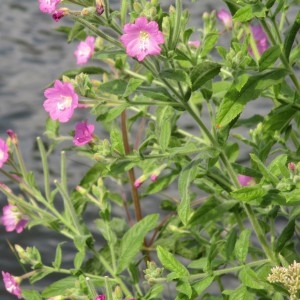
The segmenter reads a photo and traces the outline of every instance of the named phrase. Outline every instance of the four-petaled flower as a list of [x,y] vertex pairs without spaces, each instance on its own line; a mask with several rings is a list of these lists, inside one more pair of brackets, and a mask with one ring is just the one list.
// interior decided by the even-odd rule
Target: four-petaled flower
[[[268,42],[268,38],[266,34],[263,30],[261,26],[259,25],[256,26],[250,25],[250,29],[253,37],[255,41],[257,48],[258,51],[260,55],[267,49],[269,45]],[[253,54],[253,51],[251,47],[249,50],[250,54]]]
[[9,157],[8,152],[8,148],[9,150],[8,146],[4,140],[0,138],[0,168],[2,167],[4,163],[8,160]]
[[28,222],[28,218],[27,216],[22,214],[17,207],[11,204],[9,204],[3,207],[3,215],[1,218],[2,224],[4,225],[7,232],[11,232],[15,230],[17,233],[21,233],[26,226]]
[[73,143],[77,146],[80,146],[88,143],[93,140],[94,125],[92,124],[88,124],[87,121],[83,121],[85,122],[78,122],[75,127],[75,134],[73,139]]
[[147,55],[157,55],[161,53],[161,49],[159,45],[164,43],[164,38],[163,34],[159,29],[158,23],[154,21],[148,22],[147,18],[143,17],[140,17],[136,19],[134,24],[129,23],[124,26],[124,34],[120,37],[121,41],[125,47],[128,55],[132,57],[136,57],[138,61],[142,61]]
[[233,28],[232,27],[232,16],[228,10],[227,12],[227,10],[223,8],[221,9],[217,12],[217,16],[219,20],[221,20],[227,29]]
[[2,271],[2,274],[5,287],[8,292],[18,297],[18,299],[22,299],[21,293],[21,289],[19,284],[20,282],[17,277],[12,276],[10,273]]
[[58,4],[62,1],[60,0],[39,0],[40,6],[39,5],[41,12],[51,14],[55,12],[57,4]]
[[70,120],[74,112],[74,110],[78,105],[78,96],[75,92],[72,84],[68,82],[64,83],[58,80],[56,80],[53,87],[45,90],[44,94],[47,99],[45,100],[43,105],[45,110],[49,113],[51,119],[60,121],[61,123],[67,122]]
[[74,53],[77,59],[77,64],[84,64],[88,62],[88,61],[92,56],[94,52],[95,44],[94,46],[95,40],[96,39],[92,36],[88,36],[85,40],[86,41],[81,41],[77,47],[76,51]]

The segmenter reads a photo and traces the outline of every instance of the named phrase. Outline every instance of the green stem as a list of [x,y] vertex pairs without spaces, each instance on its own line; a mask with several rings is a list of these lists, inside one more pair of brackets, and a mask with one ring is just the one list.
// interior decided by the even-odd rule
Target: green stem
[[45,148],[40,137],[37,137],[37,142],[39,150],[41,157],[43,169],[44,180],[45,196],[47,201],[50,202],[51,202],[50,186],[49,171],[48,161],[47,160]]

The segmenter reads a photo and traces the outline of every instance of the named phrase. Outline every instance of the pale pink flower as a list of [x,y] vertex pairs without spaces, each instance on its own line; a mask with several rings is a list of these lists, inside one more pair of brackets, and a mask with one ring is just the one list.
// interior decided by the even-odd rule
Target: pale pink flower
[[188,41],[188,45],[191,47],[198,48],[200,45],[200,41],[198,40],[190,40],[192,41]]
[[152,174],[151,174],[150,178],[152,182],[155,182],[157,180],[158,176],[158,175],[154,173]]
[[45,100],[43,105],[45,110],[49,113],[51,119],[60,121],[61,122],[68,122],[71,118],[74,112],[74,110],[78,105],[78,96],[75,92],[72,84],[68,82],[64,83],[58,80],[56,80],[53,87],[45,90],[44,94],[47,99]]
[[121,41],[125,47],[128,55],[132,57],[136,57],[138,61],[142,61],[147,55],[158,55],[161,53],[161,49],[159,45],[164,43],[164,38],[163,34],[159,29],[158,23],[154,21],[148,22],[147,18],[143,17],[136,18],[134,25],[129,23],[124,26],[124,34],[120,37]]
[[39,0],[40,6],[40,8],[41,12],[46,13],[52,14],[56,9],[57,4],[58,4],[62,1],[60,0]]
[[94,52],[95,44],[94,46],[95,40],[96,39],[92,36],[88,36],[85,40],[86,41],[81,41],[77,47],[76,51],[74,53],[77,59],[77,64],[86,64],[88,61],[92,56]]
[[238,180],[241,186],[247,186],[254,185],[255,183],[255,182],[254,178],[246,175],[238,175]]
[[[261,26],[259,25],[256,26],[250,25],[250,29],[256,44],[258,51],[260,55],[267,49],[269,45],[268,42],[268,38],[266,34],[263,30]],[[249,50],[250,54],[253,54],[253,50],[250,48]]]
[[3,207],[3,215],[1,218],[2,224],[4,225],[7,232],[11,232],[15,230],[17,233],[21,233],[26,226],[28,222],[28,217],[22,214],[17,207],[11,204],[9,204]]
[[228,29],[232,28],[232,16],[228,10],[227,12],[227,10],[223,8],[221,9],[217,12],[217,16],[219,20],[223,22],[224,26]]
[[73,139],[73,143],[77,146],[80,146],[88,143],[93,140],[94,125],[92,124],[88,124],[87,121],[83,121],[85,122],[78,122],[75,127],[75,134]]
[[3,164],[8,160],[9,156],[8,152],[9,148],[5,141],[4,140],[0,138],[0,168],[2,168]]
[[18,299],[22,299],[21,293],[21,289],[19,284],[20,282],[17,277],[12,276],[10,273],[2,271],[3,281],[4,281],[5,289],[10,293],[16,296],[17,296]]

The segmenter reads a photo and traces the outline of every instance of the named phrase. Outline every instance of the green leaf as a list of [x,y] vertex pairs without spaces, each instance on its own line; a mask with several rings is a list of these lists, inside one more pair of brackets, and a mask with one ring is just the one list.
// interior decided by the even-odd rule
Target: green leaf
[[250,229],[245,229],[241,232],[240,236],[235,245],[234,251],[236,257],[240,263],[245,263],[246,258],[248,253],[249,243],[250,239],[251,231]]
[[233,17],[234,22],[235,21],[242,22],[246,22],[253,19],[254,17],[254,15],[252,11],[252,6],[250,5],[246,5],[237,10]]
[[219,74],[221,66],[220,64],[214,62],[208,61],[199,64],[192,69],[191,75],[192,91],[194,91],[200,88],[208,81],[212,79]]
[[169,252],[162,247],[161,246],[157,246],[157,254],[160,261],[165,268],[174,273],[174,275],[172,275],[173,279],[175,278],[179,278],[181,279],[185,278],[189,276],[189,273],[185,266],[174,257],[174,255]]
[[173,80],[180,82],[182,82],[186,84],[190,87],[191,87],[191,81],[189,76],[184,70],[180,69],[174,70],[176,69],[166,69],[161,72],[160,72],[159,76],[162,78],[165,78]]
[[243,284],[248,287],[254,289],[264,289],[265,287],[262,281],[258,278],[256,274],[250,267],[244,266],[244,268],[240,271],[239,276],[240,279]]
[[120,247],[118,264],[118,268],[117,272],[120,273],[131,263],[133,259],[138,253],[141,249],[144,239],[148,232],[152,230],[156,227],[159,218],[159,214],[152,214],[145,217],[140,221],[133,226],[126,232],[121,240]]
[[156,125],[156,133],[158,141],[158,143],[164,153],[170,142],[172,127],[172,120],[174,116],[174,110],[172,107],[165,105],[167,106],[159,107],[157,108],[156,113],[157,120]]
[[246,104],[251,100],[258,98],[261,93],[269,87],[277,84],[281,82],[282,78],[286,76],[287,71],[283,69],[277,69],[261,74],[251,76],[239,92],[236,88],[234,84],[226,94],[219,108],[217,115],[217,122],[218,126],[223,127],[230,123],[234,119],[242,112]]
[[228,238],[227,238],[225,250],[226,252],[226,257],[228,261],[232,256],[234,252],[235,245],[237,240],[237,231],[234,227],[229,234]]
[[251,201],[256,200],[257,204],[259,204],[262,197],[266,195],[267,193],[267,191],[263,189],[262,188],[261,186],[257,185],[255,186],[251,186],[243,187],[230,193],[233,198],[247,203]]
[[110,135],[111,147],[112,151],[116,151],[118,153],[123,156],[125,155],[125,151],[123,141],[121,132],[117,129],[115,128],[111,130]]
[[198,296],[208,288],[214,280],[214,277],[212,276],[211,276],[204,278],[197,282],[192,285],[193,290],[195,290],[197,296]]
[[81,252],[77,252],[74,258],[74,265],[75,269],[78,269],[78,271],[81,267],[86,255],[86,252],[84,251],[79,251]]
[[258,168],[261,172],[265,178],[265,180],[266,180],[275,185],[277,185],[279,181],[279,179],[272,174],[266,167],[262,161],[253,153],[251,153],[249,154],[252,161],[256,164]]
[[191,212],[190,201],[190,185],[192,181],[196,178],[198,171],[198,165],[197,161],[193,161],[188,164],[181,172],[178,181],[178,187],[181,198],[181,200],[178,206],[178,215],[180,219],[185,226],[188,222],[190,217]]
[[298,13],[293,24],[289,30],[285,40],[284,43],[284,52],[287,58],[288,59],[289,59],[290,53],[297,34],[300,28],[300,12],[298,12]]
[[53,283],[49,285],[43,290],[42,295],[43,298],[48,298],[53,297],[59,295],[64,295],[67,289],[72,289],[76,286],[77,278],[72,276],[69,277],[66,277]]
[[191,298],[192,294],[192,288],[188,280],[180,280],[176,286],[176,290],[181,293],[188,296],[189,300]]
[[229,299],[232,300],[243,300],[247,299],[248,300],[252,300],[253,298],[254,297],[250,298],[250,296],[248,299],[249,294],[246,287],[243,285],[240,286],[234,290],[225,290],[221,293],[223,294],[226,295],[229,295]]
[[109,122],[114,120],[129,106],[126,104],[122,105],[121,105],[111,108],[103,113],[98,115],[97,120],[98,121],[105,121]]
[[123,96],[123,95],[126,91],[127,87],[127,83],[125,80],[118,79],[114,80],[101,84],[98,91],[119,96]]
[[164,285],[162,284],[156,284],[153,286],[148,290],[146,295],[144,296],[145,300],[157,299],[158,296],[162,293],[164,289]]
[[55,269],[59,269],[61,265],[62,257],[61,243],[57,245],[56,250],[55,259],[53,263],[52,264]]
[[127,97],[135,91],[136,91],[136,89],[145,81],[141,79],[131,78],[130,78],[127,85],[126,89],[123,95],[124,98]]
[[263,53],[260,59],[259,60],[259,70],[260,72],[265,70],[269,67],[273,65],[279,57],[281,53],[281,49],[279,45],[276,45],[269,48],[265,51]]
[[295,229],[295,218],[294,218],[290,220],[287,225],[283,230],[282,232],[276,241],[275,246],[275,252],[278,253],[282,250],[287,242],[293,237]]
[[22,297],[26,300],[42,300],[42,298],[39,293],[39,292],[34,290],[30,290],[24,289],[22,287]]

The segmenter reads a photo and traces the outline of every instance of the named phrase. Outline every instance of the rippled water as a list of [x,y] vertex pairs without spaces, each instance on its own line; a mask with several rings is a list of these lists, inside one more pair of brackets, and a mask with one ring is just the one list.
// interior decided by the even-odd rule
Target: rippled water
[[[54,23],[50,16],[39,13],[37,0],[0,0],[0,7],[0,131],[0,137],[6,138],[5,131],[9,128],[14,130],[19,136],[21,147],[28,169],[39,170],[39,165],[34,151],[35,137],[42,135],[44,128],[44,122],[47,116],[42,107],[44,101],[43,92],[46,86],[60,75],[63,71],[77,67],[73,53],[76,45],[67,43],[63,35],[53,30],[68,20],[63,19],[60,24]],[[14,245],[29,246],[35,245],[41,251],[44,261],[52,261],[57,240],[55,235],[37,227],[18,235],[14,233],[6,233],[1,224],[0,229],[1,238],[0,247],[0,270],[4,270],[16,275],[22,274],[22,270],[9,248],[7,241]],[[189,5],[192,18],[192,25],[200,24],[202,11],[220,8],[222,2],[217,0],[201,0],[196,3]],[[80,177],[80,167],[70,160],[69,165],[70,179],[77,183]],[[71,263],[73,254],[72,247],[68,243],[63,247],[64,255],[64,260]],[[2,280],[0,280],[0,300],[16,299],[4,290]],[[1,211],[6,202],[5,198],[0,194]],[[174,1],[163,1],[166,6]],[[79,117],[75,115],[74,120]],[[37,286],[41,286],[38,281]]]

